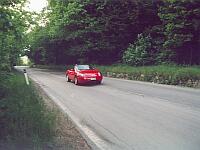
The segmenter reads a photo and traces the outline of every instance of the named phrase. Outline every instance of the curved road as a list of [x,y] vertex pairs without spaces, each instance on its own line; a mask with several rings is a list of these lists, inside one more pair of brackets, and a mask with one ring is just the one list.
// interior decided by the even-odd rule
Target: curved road
[[93,149],[118,150],[200,150],[200,90],[195,89],[183,88],[172,86],[159,85],[155,84],[117,79],[105,78],[102,85],[97,85],[77,86],[72,83],[67,83],[65,79],[64,73],[37,69],[28,69],[29,76],[42,87],[47,94],[72,118],[86,138],[92,145]]

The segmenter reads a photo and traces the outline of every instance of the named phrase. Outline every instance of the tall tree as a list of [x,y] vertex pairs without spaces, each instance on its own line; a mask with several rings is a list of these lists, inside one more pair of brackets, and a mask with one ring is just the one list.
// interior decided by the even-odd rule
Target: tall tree
[[177,63],[184,64],[200,64],[200,5],[199,0],[169,0],[164,3],[164,4],[160,9],[159,15],[163,23],[164,34],[165,36],[165,41],[163,44],[163,48],[166,49],[173,51],[175,54],[175,60]]
[[26,21],[27,13],[21,10],[25,2],[25,0],[21,0],[15,1],[17,0],[12,0],[8,1],[4,0],[0,2],[0,70],[9,70],[12,64],[16,63],[17,59],[19,56],[20,51],[23,47],[23,43],[22,41],[25,35],[25,31],[27,30],[28,25]]

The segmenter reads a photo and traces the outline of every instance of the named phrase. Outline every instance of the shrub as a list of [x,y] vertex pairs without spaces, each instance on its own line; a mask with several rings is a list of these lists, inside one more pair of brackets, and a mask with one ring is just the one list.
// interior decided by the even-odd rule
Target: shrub
[[130,44],[126,51],[124,53],[123,57],[123,61],[127,64],[134,66],[148,65],[152,63],[151,54],[151,40],[150,36],[146,36],[146,37],[139,33],[137,41],[133,44]]

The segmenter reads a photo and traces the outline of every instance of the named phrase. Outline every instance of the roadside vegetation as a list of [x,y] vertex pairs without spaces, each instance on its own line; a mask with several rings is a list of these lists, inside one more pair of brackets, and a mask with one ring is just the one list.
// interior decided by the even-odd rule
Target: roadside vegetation
[[174,85],[185,86],[189,87],[200,88],[200,67],[198,66],[192,66],[194,67],[188,66],[167,65],[152,66],[136,67],[134,67],[126,65],[114,65],[110,66],[97,66],[98,70],[99,68],[105,76],[117,78],[122,78],[132,80],[144,81],[162,84]]
[[53,140],[53,136],[55,125],[55,116],[56,118],[55,112],[52,112],[47,109],[42,99],[36,92],[32,85],[28,86],[26,84],[24,78],[22,74],[16,72],[12,73],[6,73],[1,72],[0,75],[0,149],[8,149],[12,148],[15,149],[42,149],[45,144]]
[[87,143],[83,138],[72,121],[70,120],[68,115],[63,113],[57,105],[42,91],[40,87],[32,82],[29,86],[26,85],[25,80],[23,74],[16,72],[0,72],[0,150],[62,150],[66,149],[87,150],[91,149]]
[[22,75],[18,73],[12,71],[12,66],[17,64],[21,61],[19,56],[24,54],[24,50],[27,47],[26,32],[34,21],[31,13],[23,10],[26,0],[2,0],[0,2],[0,149],[40,149],[43,144],[51,140],[54,126],[55,117],[53,113],[47,110],[42,100],[38,95],[35,90],[32,86],[27,86]]

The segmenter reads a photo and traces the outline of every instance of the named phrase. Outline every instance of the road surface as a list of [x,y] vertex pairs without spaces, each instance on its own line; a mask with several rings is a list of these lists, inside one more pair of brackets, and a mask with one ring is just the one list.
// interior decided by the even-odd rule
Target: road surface
[[92,145],[93,149],[118,150],[200,150],[200,90],[195,89],[183,88],[172,86],[167,86],[141,82],[124,80],[119,79],[105,78],[102,85],[97,85],[77,86],[72,83],[66,82],[64,73],[37,69],[28,69],[28,75],[43,88],[46,93],[72,118],[86,138]]

